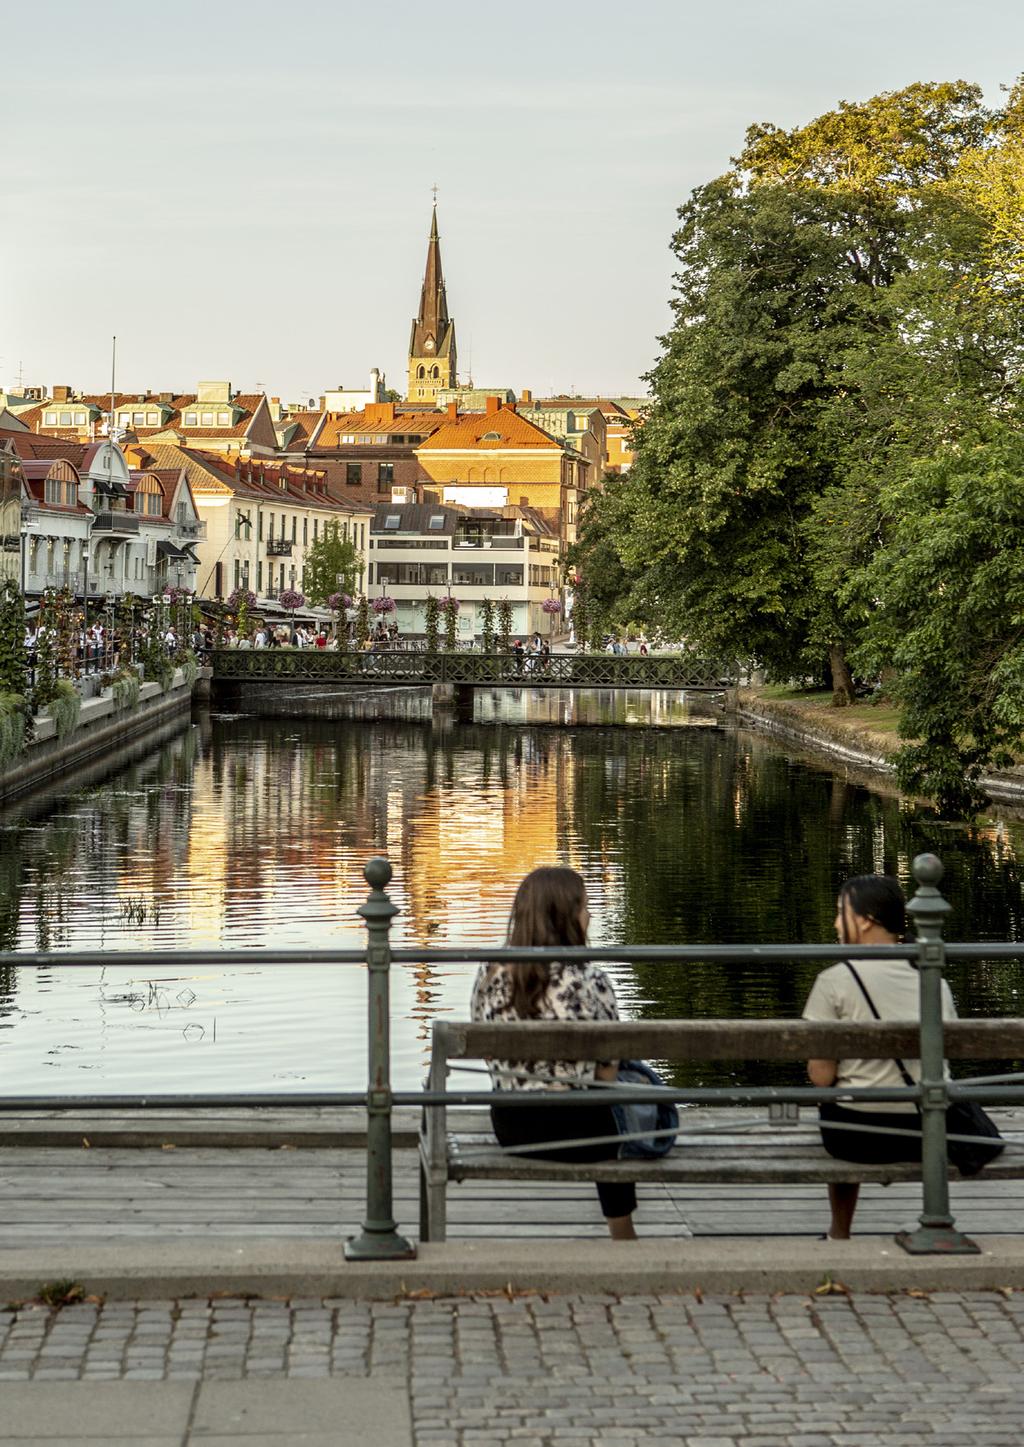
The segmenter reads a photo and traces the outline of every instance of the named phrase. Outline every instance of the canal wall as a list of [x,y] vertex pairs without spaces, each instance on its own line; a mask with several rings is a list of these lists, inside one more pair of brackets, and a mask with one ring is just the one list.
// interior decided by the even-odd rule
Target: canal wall
[[6,803],[92,761],[102,759],[111,768],[116,767],[127,751],[156,747],[164,738],[180,731],[190,717],[193,688],[179,668],[166,692],[155,682],[142,683],[137,705],[130,709],[118,709],[109,688],[97,697],[83,699],[78,724],[70,733],[59,739],[54,720],[46,714],[34,719],[34,739],[11,767],[0,774],[0,802]]
[[[897,737],[872,728],[861,720],[845,717],[843,709],[827,710],[798,701],[767,697],[758,690],[742,689],[739,694],[735,717],[739,723],[784,742],[831,764],[840,763],[857,772],[891,778],[895,775],[894,757],[901,743]],[[993,803],[1024,807],[1024,766],[982,775],[978,783]]]

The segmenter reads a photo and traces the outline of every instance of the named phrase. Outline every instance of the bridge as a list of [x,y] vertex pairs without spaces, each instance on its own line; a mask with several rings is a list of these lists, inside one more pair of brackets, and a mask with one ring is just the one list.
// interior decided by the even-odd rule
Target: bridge
[[737,687],[737,670],[688,654],[616,655],[604,653],[550,654],[547,658],[503,652],[488,653],[399,650],[352,652],[277,647],[264,649],[216,649],[210,656],[213,684],[225,682],[375,687],[448,685],[459,691],[477,688],[562,688],[666,690],[722,694]]

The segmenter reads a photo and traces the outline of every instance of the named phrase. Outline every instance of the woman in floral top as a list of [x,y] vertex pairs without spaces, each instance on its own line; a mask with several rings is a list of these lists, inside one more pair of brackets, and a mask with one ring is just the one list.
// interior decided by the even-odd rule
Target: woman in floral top
[[[487,1023],[523,1020],[617,1020],[618,1012],[614,988],[605,973],[590,962],[532,963],[482,965],[472,991],[471,1018]],[[589,914],[584,880],[577,872],[561,866],[536,869],[521,882],[513,903],[507,939],[510,946],[578,946],[586,943]],[[513,1105],[492,1107],[492,1121],[498,1142],[507,1149],[557,1140],[615,1136],[617,1128],[609,1105],[538,1109]],[[511,1093],[523,1090],[562,1090],[617,1078],[618,1062],[553,1061],[543,1062],[490,1061],[494,1089]],[[613,1240],[635,1239],[632,1215],[636,1207],[635,1187],[631,1183],[597,1182],[597,1193]],[[616,1141],[529,1153],[546,1159],[593,1162],[618,1157]]]

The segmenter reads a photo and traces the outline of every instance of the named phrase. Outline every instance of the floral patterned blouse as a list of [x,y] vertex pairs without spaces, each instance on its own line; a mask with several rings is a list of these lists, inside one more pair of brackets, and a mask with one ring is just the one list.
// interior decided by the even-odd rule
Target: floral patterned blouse
[[[535,1020],[615,1021],[619,1018],[615,991],[607,975],[593,963],[552,963],[550,984],[539,1002]],[[495,1089],[520,1090],[537,1090],[551,1087],[552,1077],[566,1086],[594,1082],[597,1061],[524,1062],[491,1060],[488,1064]],[[504,1023],[521,1019],[511,1008],[511,968],[485,965],[477,973],[471,997],[471,1017],[474,1021]]]

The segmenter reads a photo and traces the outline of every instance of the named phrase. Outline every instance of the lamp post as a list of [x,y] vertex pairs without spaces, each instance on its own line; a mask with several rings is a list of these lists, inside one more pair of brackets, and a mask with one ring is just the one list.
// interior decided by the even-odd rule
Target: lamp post
[[89,626],[88,607],[89,571],[90,553],[88,539],[82,544],[83,592],[83,656],[87,656],[88,646],[88,630]]

